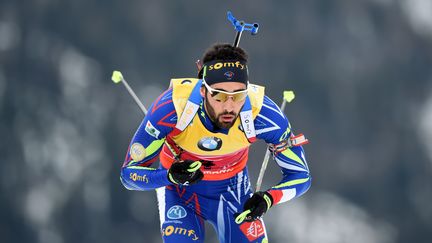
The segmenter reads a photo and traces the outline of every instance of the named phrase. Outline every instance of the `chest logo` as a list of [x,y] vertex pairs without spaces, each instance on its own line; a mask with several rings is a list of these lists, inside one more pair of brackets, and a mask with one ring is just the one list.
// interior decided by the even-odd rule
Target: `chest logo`
[[178,219],[185,218],[187,216],[187,212],[186,211],[182,206],[178,205],[174,205],[169,209],[167,213],[167,217],[170,219]]
[[220,149],[222,145],[222,141],[220,138],[214,137],[204,137],[206,138],[202,138],[197,144],[200,149],[206,151],[211,151],[218,150]]

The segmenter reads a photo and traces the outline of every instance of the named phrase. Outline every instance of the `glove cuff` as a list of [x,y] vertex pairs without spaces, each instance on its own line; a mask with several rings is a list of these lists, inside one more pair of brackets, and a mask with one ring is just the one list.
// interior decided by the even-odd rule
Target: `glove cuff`
[[269,193],[266,191],[264,191],[262,196],[265,201],[266,201],[267,205],[267,209],[268,211],[273,204],[273,198],[270,193]]
[[168,180],[169,181],[173,184],[177,184],[179,183],[175,181],[171,173],[170,174],[168,170],[167,176]]

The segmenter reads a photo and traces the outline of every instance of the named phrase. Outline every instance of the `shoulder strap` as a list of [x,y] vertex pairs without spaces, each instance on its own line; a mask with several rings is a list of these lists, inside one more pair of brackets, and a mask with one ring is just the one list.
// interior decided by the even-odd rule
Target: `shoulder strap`
[[240,113],[240,118],[243,130],[249,142],[252,143],[256,141],[256,137],[254,124],[254,120],[252,110],[252,108],[249,96],[246,99],[245,103]]
[[201,101],[200,91],[202,80],[194,79],[180,79],[182,81],[178,81],[179,79],[172,79],[171,83],[173,87],[173,99],[176,110],[178,116],[178,120],[175,129],[179,132],[184,131],[193,119],[197,112]]
[[256,141],[256,134],[254,124],[254,119],[259,113],[261,109],[263,103],[264,95],[264,88],[265,87],[253,84],[249,84],[248,96],[242,109],[240,113],[240,117],[242,126],[243,127],[243,131],[249,142],[252,143]]

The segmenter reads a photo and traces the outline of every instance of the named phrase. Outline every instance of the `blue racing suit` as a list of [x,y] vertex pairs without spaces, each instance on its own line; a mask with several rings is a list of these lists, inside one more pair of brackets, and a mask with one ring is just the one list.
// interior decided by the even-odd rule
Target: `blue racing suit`
[[[159,206],[161,232],[164,242],[205,242],[204,221],[211,223],[215,228],[220,242],[267,242],[267,236],[263,220],[259,219],[252,222],[235,223],[234,214],[242,212],[245,201],[251,197],[252,191],[246,164],[248,148],[218,156],[200,157],[193,153],[188,153],[181,144],[174,144],[170,136],[173,132],[179,119],[173,99],[173,87],[163,93],[154,101],[131,141],[121,172],[121,181],[127,189],[144,191],[156,189]],[[311,183],[311,179],[302,146],[285,146],[286,142],[293,135],[289,121],[276,104],[268,97],[264,96],[259,112],[253,119],[257,139],[261,139],[275,148],[272,152],[274,159],[280,168],[282,173],[281,181],[266,191],[273,197],[273,205],[283,203],[301,195],[307,191]],[[169,143],[185,155],[180,158],[193,159],[199,159],[204,162],[201,168],[205,175],[203,180],[193,185],[185,186],[173,184],[167,179],[167,174],[170,164],[165,162],[165,158],[174,158],[174,153]],[[209,118],[201,100],[193,125],[200,125],[215,137],[231,134],[232,129],[242,129],[241,126],[228,129],[222,129],[215,127]],[[161,162],[157,169],[150,167],[158,158]],[[227,163],[227,161],[236,161],[236,163]]]

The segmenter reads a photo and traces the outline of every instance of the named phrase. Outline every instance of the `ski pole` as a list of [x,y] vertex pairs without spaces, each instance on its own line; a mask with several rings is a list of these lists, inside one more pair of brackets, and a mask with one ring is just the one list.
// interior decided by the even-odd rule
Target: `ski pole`
[[[143,104],[132,89],[124,78],[121,72],[116,70],[114,70],[112,76],[112,81],[117,84],[117,83],[122,82],[125,87],[129,93],[133,98],[144,114],[144,117],[147,113],[147,110]],[[164,143],[166,144],[168,148],[177,159],[179,156],[171,146],[167,143]],[[200,168],[202,164],[202,162],[200,161],[195,161],[197,162],[193,164],[192,165],[197,166],[193,168],[193,169],[198,170],[195,168]],[[200,165],[198,166],[195,165]]]
[[[270,157],[270,153],[269,146],[267,146],[267,149],[264,158],[259,175],[257,180],[256,187],[255,191],[259,191],[261,188],[262,182],[267,165]],[[293,91],[284,91],[283,94],[283,101],[280,107],[280,110],[283,112],[285,108],[287,101],[288,103],[291,102],[295,97],[295,95]]]
[[114,83],[116,83],[116,84],[121,82],[125,87],[129,93],[133,98],[140,108],[144,114],[145,115],[147,114],[147,110],[135,93],[124,78],[121,72],[119,71],[113,71],[112,78],[111,78]]
[[[257,192],[260,190],[265,171],[270,157],[270,153],[269,146],[267,146],[267,149],[264,158],[256,184],[255,192]],[[283,112],[287,102],[291,102],[295,97],[295,95],[293,91],[284,91],[283,94],[283,101],[280,107],[281,112]],[[241,213],[236,217],[235,222],[238,224],[242,223],[246,218],[249,213],[251,213],[250,209],[247,210]]]

